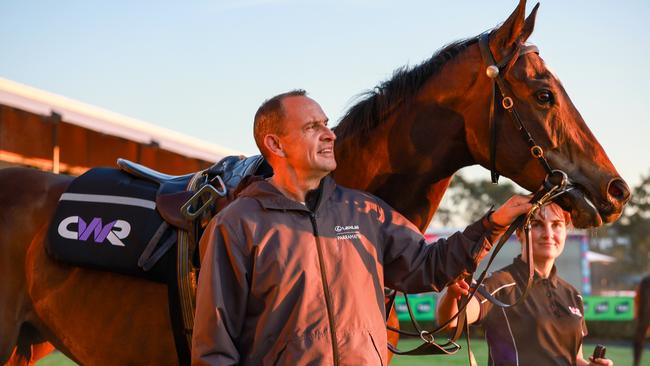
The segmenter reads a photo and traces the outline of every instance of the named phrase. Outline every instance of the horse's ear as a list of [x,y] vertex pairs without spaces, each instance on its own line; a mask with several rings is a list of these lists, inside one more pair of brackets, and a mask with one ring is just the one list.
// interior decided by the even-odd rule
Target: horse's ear
[[528,19],[525,20],[526,0],[520,0],[518,6],[504,23],[497,29],[493,32],[490,38],[490,46],[498,62],[504,57],[509,56],[515,49],[518,45],[524,42],[533,31],[535,18],[539,3],[536,5]]
[[537,3],[532,10],[528,17],[526,18],[524,27],[521,38],[523,43],[524,42],[529,38],[529,37],[532,33],[534,29],[537,12],[539,7],[540,3]]

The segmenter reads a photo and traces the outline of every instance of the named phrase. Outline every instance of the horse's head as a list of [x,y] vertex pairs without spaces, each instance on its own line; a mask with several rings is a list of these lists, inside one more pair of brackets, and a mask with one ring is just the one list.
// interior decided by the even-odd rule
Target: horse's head
[[[496,98],[492,99],[493,80],[486,74],[487,66],[491,64],[486,58],[486,51],[481,52],[479,40],[468,51],[473,55],[469,59],[476,63],[476,71],[469,94],[475,96],[475,103],[469,106],[466,112],[472,117],[466,119],[466,136],[470,151],[476,161],[488,169],[494,166],[498,172],[512,179],[523,187],[533,191],[539,188],[547,173],[541,161],[531,155],[531,145],[538,145],[551,168],[565,171],[575,188],[562,196],[559,203],[571,213],[574,225],[578,227],[589,227],[616,220],[630,196],[630,190],[615,168],[573,104],[558,78],[546,65],[537,52],[521,52],[532,50],[524,45],[533,30],[538,4],[525,19],[525,0],[521,0],[517,8],[505,22],[489,34],[489,50],[496,63],[500,64],[499,71],[503,88],[496,88]],[[520,119],[524,129],[519,126],[513,112],[505,109],[501,92],[512,98],[513,109]],[[496,127],[496,137],[492,139],[487,115],[492,104],[494,108],[493,123]],[[496,147],[495,156],[490,156],[490,144]],[[525,130],[529,132],[533,141],[528,141]],[[491,144],[484,143],[492,140]]]

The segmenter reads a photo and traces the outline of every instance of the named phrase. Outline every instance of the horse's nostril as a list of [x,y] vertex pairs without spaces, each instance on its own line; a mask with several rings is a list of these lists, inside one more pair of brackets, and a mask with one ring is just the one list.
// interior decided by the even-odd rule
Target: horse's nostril
[[607,191],[610,197],[620,202],[624,202],[628,200],[630,196],[630,190],[626,183],[620,178],[615,178],[609,182]]

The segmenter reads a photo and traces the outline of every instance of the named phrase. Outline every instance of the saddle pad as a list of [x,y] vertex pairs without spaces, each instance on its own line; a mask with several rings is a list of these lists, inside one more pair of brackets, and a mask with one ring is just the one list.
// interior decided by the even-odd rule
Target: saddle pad
[[[94,168],[75,179],[61,197],[48,232],[47,252],[54,258],[65,263],[137,276],[157,281],[164,282],[166,278],[164,260],[160,261],[147,271],[138,266],[138,261],[148,243],[164,221],[157,211],[155,202],[158,184],[133,177],[119,170],[110,168]],[[158,245],[176,239],[176,230],[168,229],[163,232]]]

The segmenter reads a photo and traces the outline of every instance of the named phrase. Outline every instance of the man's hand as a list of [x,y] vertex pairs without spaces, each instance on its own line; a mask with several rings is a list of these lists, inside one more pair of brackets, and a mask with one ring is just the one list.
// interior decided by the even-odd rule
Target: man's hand
[[497,226],[505,227],[510,225],[517,217],[528,212],[532,208],[532,204],[529,202],[533,195],[514,195],[495,211],[490,216],[490,221]]

